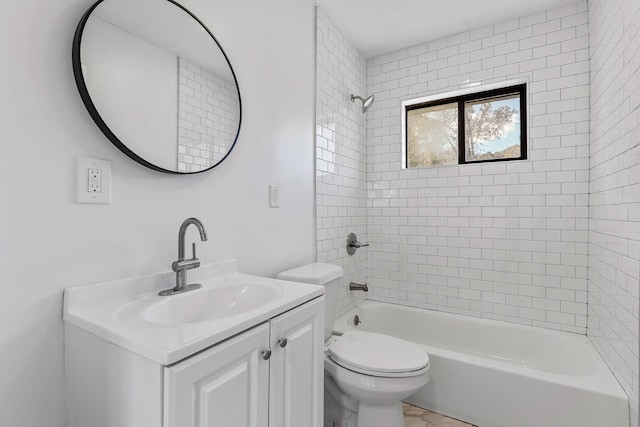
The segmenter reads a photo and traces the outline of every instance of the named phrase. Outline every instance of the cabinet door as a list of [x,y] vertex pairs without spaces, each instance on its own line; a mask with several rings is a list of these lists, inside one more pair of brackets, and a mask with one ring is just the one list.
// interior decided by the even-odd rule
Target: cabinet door
[[268,427],[269,361],[263,359],[262,351],[269,347],[269,324],[265,323],[174,365],[164,369],[164,427]]
[[[302,306],[281,315],[271,320],[271,347],[272,351],[270,385],[270,427],[323,427],[323,373],[324,297],[320,297]],[[282,338],[286,338],[286,346],[283,342]]]

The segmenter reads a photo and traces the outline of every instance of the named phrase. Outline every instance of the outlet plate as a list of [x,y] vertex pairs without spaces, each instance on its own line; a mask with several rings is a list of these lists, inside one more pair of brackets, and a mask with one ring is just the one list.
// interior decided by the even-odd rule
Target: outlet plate
[[76,203],[101,204],[111,204],[111,161],[85,157],[76,157]]

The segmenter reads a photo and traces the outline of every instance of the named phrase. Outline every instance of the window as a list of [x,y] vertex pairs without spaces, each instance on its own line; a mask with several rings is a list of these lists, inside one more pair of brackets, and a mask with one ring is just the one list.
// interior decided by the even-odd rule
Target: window
[[458,164],[526,159],[527,154],[526,139],[526,85],[521,85],[453,97],[426,102],[404,103],[405,123],[405,167],[412,168]]

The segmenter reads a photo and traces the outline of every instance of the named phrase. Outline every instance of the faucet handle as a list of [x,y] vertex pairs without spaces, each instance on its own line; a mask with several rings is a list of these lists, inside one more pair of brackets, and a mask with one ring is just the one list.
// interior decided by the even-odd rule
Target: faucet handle
[[369,245],[368,243],[364,243],[364,244],[357,241],[353,243],[348,246],[353,247],[357,249],[363,247],[368,247]]
[[362,243],[358,241],[357,236],[353,233],[349,233],[347,240],[347,243],[346,248],[349,255],[354,255],[357,249],[360,248],[364,247],[368,247],[370,245],[367,243]]
[[192,258],[194,259],[190,259],[181,261],[174,261],[172,264],[172,269],[175,273],[176,272],[197,268],[200,266],[200,260],[196,258]]
[[196,244],[194,241],[192,244],[192,259],[197,259],[196,252]]

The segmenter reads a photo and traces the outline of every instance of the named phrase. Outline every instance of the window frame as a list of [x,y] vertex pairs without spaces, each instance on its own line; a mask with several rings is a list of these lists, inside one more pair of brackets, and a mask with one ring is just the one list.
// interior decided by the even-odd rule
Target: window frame
[[[500,162],[518,160],[526,160],[528,151],[527,136],[527,108],[526,83],[518,83],[513,85],[457,95],[443,97],[422,102],[418,99],[415,103],[408,101],[403,102],[403,155],[403,169],[415,169],[431,167]],[[519,95],[520,121],[520,157],[479,160],[467,160],[465,146],[466,135],[465,122],[465,103],[471,101],[480,101],[486,99],[515,94]],[[417,166],[409,167],[408,129],[409,123],[408,112],[413,110],[438,106],[444,104],[457,104],[458,108],[458,162],[450,165]]]

